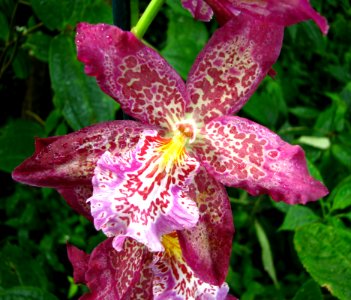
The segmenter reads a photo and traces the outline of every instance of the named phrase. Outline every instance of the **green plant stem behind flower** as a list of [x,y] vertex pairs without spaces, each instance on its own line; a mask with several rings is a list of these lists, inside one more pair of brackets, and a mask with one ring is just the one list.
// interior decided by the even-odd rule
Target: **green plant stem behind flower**
[[151,0],[145,11],[137,23],[135,27],[132,28],[131,32],[139,39],[141,39],[147,30],[153,20],[159,11],[162,6],[164,2],[164,0]]

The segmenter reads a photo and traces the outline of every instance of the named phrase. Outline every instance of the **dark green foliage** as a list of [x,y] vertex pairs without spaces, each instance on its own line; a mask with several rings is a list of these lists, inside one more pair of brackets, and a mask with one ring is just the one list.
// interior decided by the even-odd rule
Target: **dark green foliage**
[[[305,149],[311,173],[326,184],[331,192],[325,199],[308,205],[291,207],[283,203],[275,203],[266,196],[252,197],[240,190],[228,189],[230,196],[236,228],[230,268],[227,279],[231,292],[242,300],[261,299],[291,299],[298,300],[351,299],[351,248],[350,226],[351,222],[351,34],[351,7],[349,1],[331,1],[311,1],[315,8],[329,19],[330,31],[327,37],[322,36],[315,24],[308,22],[287,28],[281,55],[274,68],[277,72],[275,79],[266,78],[257,91],[239,114],[267,126],[291,143],[299,144]],[[94,80],[84,74],[82,64],[75,59],[74,29],[78,21],[112,23],[112,11],[108,1],[100,0],[59,1],[47,0],[16,1],[0,0],[0,96],[3,106],[0,123],[0,232],[0,299],[58,299],[77,298],[83,290],[72,282],[72,270],[66,255],[66,241],[88,251],[104,238],[88,221],[74,213],[55,191],[22,186],[13,182],[10,175],[13,168],[34,152],[34,138],[63,134],[97,122],[114,119],[118,106],[99,90]],[[195,22],[177,1],[169,0],[155,21],[159,26],[152,26],[145,37],[185,79],[196,56],[216,27],[215,20],[208,24]],[[145,7],[147,1],[133,1],[132,9]],[[141,12],[132,11],[133,23]]]

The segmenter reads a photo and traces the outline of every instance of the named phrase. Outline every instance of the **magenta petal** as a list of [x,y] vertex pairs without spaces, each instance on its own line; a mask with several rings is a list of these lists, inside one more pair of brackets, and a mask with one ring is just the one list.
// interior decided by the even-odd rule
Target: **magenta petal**
[[204,137],[195,147],[199,158],[208,171],[218,180],[225,185],[243,188],[253,195],[268,193],[275,201],[284,201],[289,204],[303,203],[316,200],[326,195],[328,191],[324,185],[310,176],[307,169],[304,151],[298,146],[293,146],[285,142],[277,135],[261,125],[239,117],[224,116],[214,120],[207,124],[202,133]]
[[90,255],[70,244],[67,244],[67,251],[68,257],[73,267],[74,277],[74,279],[75,283],[79,283],[86,284],[85,275],[86,272],[88,268],[88,266]]
[[213,12],[210,6],[203,0],[181,0],[183,7],[189,11],[195,19],[202,21],[210,21],[213,15]]
[[85,23],[80,23],[77,27],[77,33],[76,42],[79,60],[85,64],[85,70],[88,75],[95,76],[102,90],[120,103],[123,110],[129,115],[145,123],[159,125],[165,128],[171,128],[168,118],[174,118],[178,120],[183,117],[186,100],[185,86],[181,78],[172,68],[157,52],[146,46],[130,32],[125,32],[114,26],[104,24],[92,25]]
[[191,101],[187,109],[187,113],[192,113],[193,118],[206,123],[219,116],[237,112],[246,102],[269,71],[279,55],[281,49],[283,36],[283,26],[273,24],[263,20],[259,20],[248,15],[242,14],[228,22],[221,28],[216,31],[206,46],[197,58],[189,75],[187,86]]
[[64,136],[41,139],[36,139],[36,148],[34,154],[15,169],[12,174],[14,180],[31,185],[45,187],[63,188],[74,187],[78,185],[89,185],[93,176],[96,163],[100,156],[107,150],[111,152],[122,152],[128,150],[138,142],[140,133],[145,129],[154,127],[145,125],[132,121],[112,121],[87,127],[78,131]]
[[190,187],[190,195],[197,203],[200,213],[199,221],[195,227],[187,230],[178,231],[178,235],[184,258],[187,263],[201,280],[216,285],[221,285],[225,280],[228,270],[234,231],[231,209],[228,197],[225,188],[218,182],[211,177],[203,167],[196,176],[194,182]]
[[91,184],[87,185],[78,185],[73,187],[61,188],[57,188],[57,190],[66,201],[70,207],[71,206],[78,214],[82,215],[92,222],[93,220],[90,209],[90,205],[86,201],[92,194],[93,189]]
[[130,292],[127,299],[137,299],[150,300],[154,299],[153,292],[153,280],[154,276],[152,271],[149,265],[150,265],[152,259],[152,255],[150,255],[150,256],[146,262],[145,262],[141,271],[141,275],[139,281],[138,281]]
[[234,0],[224,0],[226,8],[231,9],[235,12],[240,11],[249,13],[257,18],[263,18],[281,25],[287,26],[311,19],[318,25],[323,34],[327,34],[329,27],[326,19],[323,17],[312,8],[308,0],[274,0],[256,1]]
[[[90,293],[84,295],[81,299],[98,300],[111,300],[126,299],[133,289],[136,284],[140,281],[141,273],[145,261],[149,255],[145,248],[140,244],[133,240],[128,239],[125,244],[125,248],[121,252],[117,252],[112,246],[112,239],[108,239],[97,246],[89,257],[88,255],[84,256],[81,251],[74,247],[68,248],[69,257],[75,269],[75,278],[82,279],[83,270],[81,268],[86,266],[85,275],[85,282],[90,289]],[[90,258],[86,265],[86,257]],[[82,261],[79,263],[78,259]]]

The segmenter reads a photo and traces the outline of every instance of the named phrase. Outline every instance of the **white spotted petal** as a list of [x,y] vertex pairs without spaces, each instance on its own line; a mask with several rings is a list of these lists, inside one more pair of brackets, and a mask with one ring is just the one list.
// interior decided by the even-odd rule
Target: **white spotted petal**
[[243,188],[253,195],[258,195],[262,193],[268,193],[274,200],[286,202],[290,204],[303,203],[319,199],[329,193],[324,185],[310,176],[308,172],[304,153],[300,146],[293,146],[283,141],[280,137],[263,126],[243,118],[231,116],[222,116],[206,124],[202,131],[203,137],[194,147],[201,162],[214,177],[225,185]]

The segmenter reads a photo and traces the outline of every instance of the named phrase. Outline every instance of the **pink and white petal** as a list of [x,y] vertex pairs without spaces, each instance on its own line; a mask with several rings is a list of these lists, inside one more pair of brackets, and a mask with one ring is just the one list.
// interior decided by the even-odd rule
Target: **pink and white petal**
[[91,205],[85,201],[90,197],[91,197],[93,190],[91,183],[90,185],[79,185],[71,187],[63,188],[57,188],[57,190],[66,201],[70,207],[74,209],[75,211],[81,215],[82,215],[90,221],[93,222],[93,218],[91,214],[90,206]]
[[120,103],[123,110],[129,115],[145,123],[161,126],[165,128],[171,129],[170,120],[175,121],[183,118],[186,101],[186,95],[185,86],[181,78],[163,58],[154,50],[146,46],[130,32],[121,31],[118,27],[105,24],[93,25],[81,22],[77,27],[76,42],[79,60],[85,64],[85,72],[91,76],[95,76],[102,90]]
[[176,300],[189,299],[201,299],[205,300],[216,299],[225,299],[229,290],[228,284],[224,283],[220,286],[212,285],[201,280],[194,274],[192,270],[185,262],[181,256],[181,251],[179,243],[171,241],[172,249],[166,248],[166,251],[160,252],[154,254],[154,262],[151,266],[154,276],[153,283],[154,299],[159,300],[172,299]]
[[108,239],[100,244],[91,253],[85,275],[85,281],[91,292],[84,295],[79,299],[90,300],[112,300],[125,299],[131,292],[135,285],[139,282],[144,264],[149,254],[144,246],[131,239],[128,239],[122,252],[117,252],[112,245],[112,239]]
[[207,123],[218,116],[235,113],[242,107],[257,88],[260,83],[267,74],[278,57],[281,49],[283,36],[283,26],[273,24],[263,20],[259,20],[248,15],[241,14],[237,17],[232,19],[214,33],[211,39],[196,60],[190,73],[187,83],[187,88],[191,100],[187,110],[197,121]]
[[181,0],[183,7],[189,11],[195,19],[201,21],[206,21],[204,22],[210,21],[213,15],[213,12],[210,6],[203,0]]
[[86,271],[88,270],[88,266],[90,257],[90,255],[70,244],[67,244],[67,251],[68,257],[73,267],[73,272],[74,282],[77,283],[85,284],[87,283],[85,277]]
[[199,165],[195,159],[185,154],[181,162],[165,166],[163,154],[160,148],[169,140],[158,136],[156,131],[145,131],[135,149],[122,155],[107,152],[99,159],[93,179],[94,192],[90,200],[92,213],[96,229],[102,229],[107,236],[115,236],[113,244],[116,249],[120,250],[126,237],[131,237],[146,245],[152,251],[164,251],[160,240],[161,235],[177,230],[193,227],[198,219],[198,209],[195,202],[187,196],[189,182],[193,180]]
[[190,196],[198,205],[200,214],[198,223],[195,227],[177,232],[184,259],[189,266],[198,277],[203,281],[216,285],[221,285],[225,280],[228,270],[234,231],[233,219],[230,205],[227,193],[223,185],[217,181],[202,167],[190,186]]
[[139,280],[134,286],[131,290],[129,295],[127,295],[126,299],[131,299],[129,300],[135,299],[150,300],[154,299],[153,290],[153,280],[154,276],[152,271],[149,265],[152,261],[153,258],[151,253],[149,253],[150,255],[145,262],[141,271],[141,275]]
[[230,116],[223,116],[212,121],[203,128],[203,139],[194,147],[200,161],[215,178],[225,185],[246,189],[252,196],[267,192],[275,201],[283,201],[289,204],[304,203],[316,200],[326,195],[328,191],[324,185],[310,176],[308,172],[304,153],[301,147],[288,144],[277,135],[266,128],[258,124],[243,118]]
[[141,132],[146,129],[156,128],[133,121],[111,121],[90,126],[64,136],[36,139],[35,145],[36,145],[34,154],[15,169],[12,174],[13,179],[20,182],[31,185],[45,187],[63,188],[74,187],[78,185],[90,185],[93,176],[96,163],[100,156],[107,150],[112,153],[116,152],[120,153],[128,150],[137,144]]
[[312,8],[308,0],[261,0],[257,1],[237,0],[224,0],[226,7],[234,12],[232,13],[237,13],[237,11],[241,11],[263,19],[267,19],[272,22],[285,26],[289,26],[306,20],[313,20],[319,27],[323,34],[327,34],[329,27],[327,20]]

